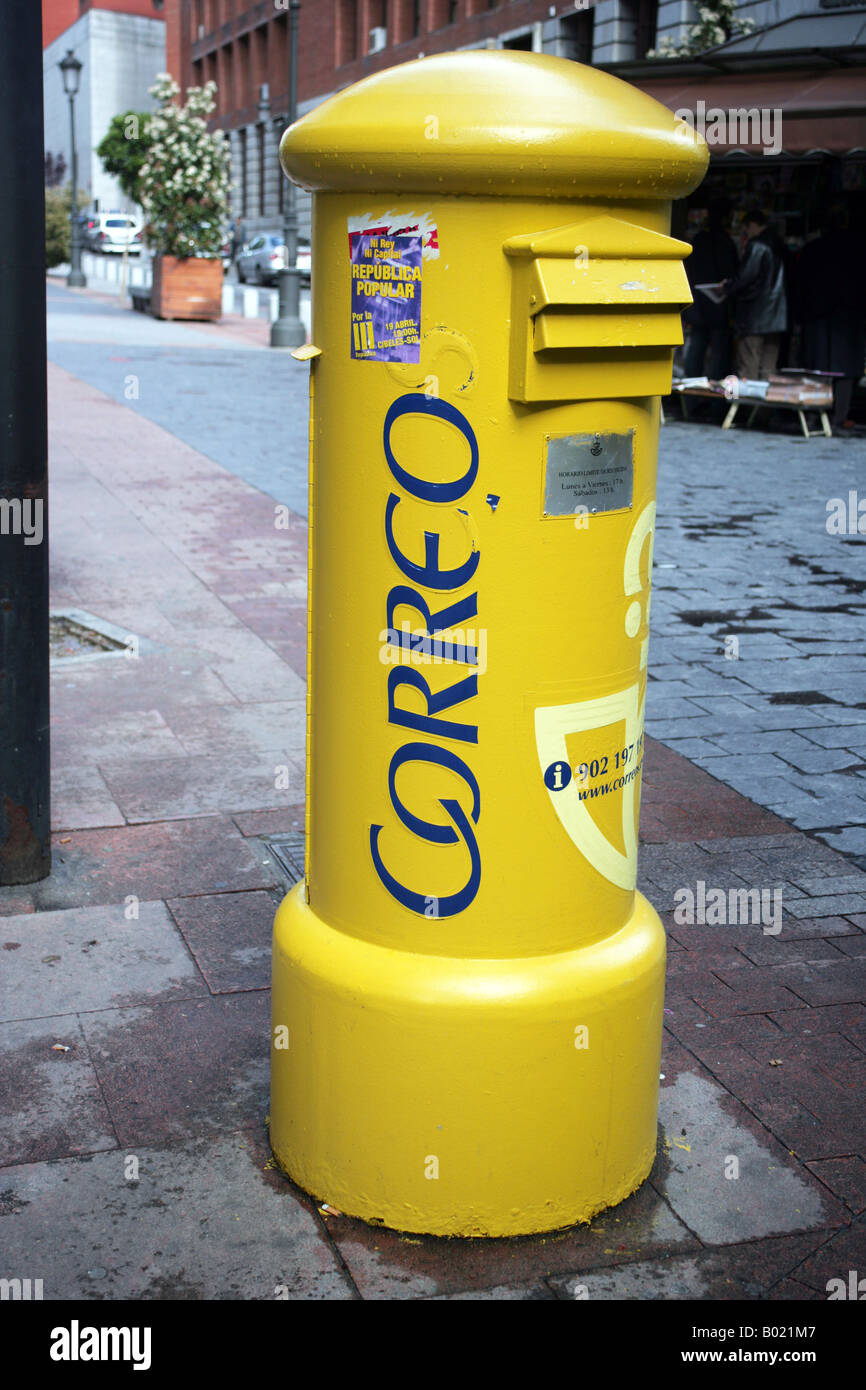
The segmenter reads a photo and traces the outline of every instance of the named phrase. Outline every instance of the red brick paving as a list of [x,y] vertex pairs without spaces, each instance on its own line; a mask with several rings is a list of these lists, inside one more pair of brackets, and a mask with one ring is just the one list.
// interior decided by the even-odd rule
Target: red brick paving
[[74,832],[54,844],[52,875],[23,893],[20,889],[7,899],[6,890],[0,890],[0,917],[12,915],[10,909],[25,911],[22,900],[40,910],[123,901],[131,894],[144,901],[232,890],[271,888],[277,882],[275,874],[252,851],[230,819],[218,815],[146,825]]
[[694,840],[697,828],[701,840],[746,836],[795,833],[792,827],[773,814],[755,805],[664,745],[649,737],[645,741],[645,755],[642,776],[641,803],[641,840],[645,843]]

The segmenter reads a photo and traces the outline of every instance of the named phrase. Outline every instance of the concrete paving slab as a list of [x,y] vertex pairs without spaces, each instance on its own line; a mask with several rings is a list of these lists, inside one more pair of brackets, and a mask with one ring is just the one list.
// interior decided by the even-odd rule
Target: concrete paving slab
[[[0,1024],[0,1169],[11,1164],[30,1163],[118,1147],[117,1140],[89,1054],[79,1021],[73,1013],[60,1016]],[[0,1190],[7,1184],[0,1170]]]
[[[703,1251],[696,1255],[674,1256],[664,1260],[641,1261],[612,1268],[553,1278],[548,1282],[558,1297],[575,1301],[618,1300],[644,1301],[695,1300],[764,1300],[773,1295],[776,1287],[811,1254],[816,1242],[814,1236],[769,1241],[728,1252],[721,1258],[717,1252]],[[723,1343],[708,1340],[706,1345],[718,1349]],[[815,1297],[804,1288],[803,1297]]]
[[259,809],[264,805],[284,802],[286,806],[296,804],[304,789],[304,774],[283,744],[266,751],[226,749],[211,755],[129,762],[106,758],[99,770],[129,824],[185,819],[224,811],[230,812]]
[[188,755],[206,755],[216,748],[236,751],[263,752],[282,747],[298,750],[303,749],[306,732],[306,701],[302,700],[263,701],[245,704],[201,705],[193,710],[176,710],[170,717],[171,728]]
[[184,750],[159,710],[143,708],[135,711],[108,714],[98,727],[81,726],[80,706],[75,720],[69,719],[69,705],[65,703],[63,713],[52,724],[52,764],[55,770],[68,767],[94,766],[104,760],[107,748],[120,748],[127,759],[165,758],[182,754]]
[[667,1150],[669,1165],[662,1184],[665,1197],[678,1217],[703,1242],[719,1246],[825,1226],[834,1213],[835,1204],[823,1198],[817,1185],[804,1178],[769,1135],[761,1142],[745,1123],[745,1112],[725,1090],[702,1077],[683,1071],[673,1084],[661,1087],[660,1120],[670,1146]]
[[[139,902],[132,898],[113,905],[60,910],[6,918],[3,923],[4,950],[0,997],[0,1020],[35,1018],[207,994],[206,986],[174,921],[163,902]],[[9,942],[16,942],[16,949],[8,950]]]
[[96,766],[80,766],[55,766],[52,773],[51,790],[51,829],[59,835],[65,831],[125,825],[124,817]]
[[268,1109],[269,1079],[270,998],[267,990],[195,999],[151,1008],[113,1009],[82,1015],[82,1024],[93,1064],[121,1144],[151,1144],[243,1127],[261,1129]]
[[97,1154],[88,1158],[7,1168],[1,1173],[9,1214],[3,1217],[4,1275],[42,1279],[45,1300],[276,1300],[345,1299],[355,1296],[313,1214],[284,1183],[265,1170],[268,1155],[260,1140],[240,1132],[169,1147],[148,1147]]
[[266,989],[270,986],[273,921],[280,894],[257,891],[230,893],[169,900],[168,906],[176,923],[211,991],[217,994],[254,989]]

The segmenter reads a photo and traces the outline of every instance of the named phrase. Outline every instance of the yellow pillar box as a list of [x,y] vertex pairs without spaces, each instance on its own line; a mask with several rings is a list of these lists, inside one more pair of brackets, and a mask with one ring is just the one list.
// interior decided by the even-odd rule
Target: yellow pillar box
[[470,50],[387,69],[328,100],[285,132],[280,153],[286,173],[314,193],[311,385],[307,873],[278,909],[274,938],[271,1141],[278,1162],[301,1187],[344,1212],[405,1231],[466,1235],[535,1233],[582,1221],[631,1194],[651,1170],[655,1149],[665,950],[662,924],[635,886],[659,408],[689,294],[681,260],[690,248],[669,236],[670,200],[695,188],[708,163],[704,141],[654,100],[609,75],[571,62],[530,54]]

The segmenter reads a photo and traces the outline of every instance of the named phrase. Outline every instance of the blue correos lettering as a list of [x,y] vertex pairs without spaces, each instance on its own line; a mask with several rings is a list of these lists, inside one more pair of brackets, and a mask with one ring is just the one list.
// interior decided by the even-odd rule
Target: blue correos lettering
[[[388,773],[389,799],[399,820],[412,834],[429,843],[450,847],[462,842],[469,855],[469,872],[465,883],[457,892],[444,896],[418,891],[404,884],[385,866],[379,848],[382,825],[370,826],[370,854],[379,879],[394,899],[416,914],[429,918],[430,903],[436,902],[436,917],[455,916],[473,902],[481,882],[481,857],[474,828],[480,816],[481,798],[477,779],[465,761],[454,752],[433,743],[411,742],[395,751]],[[479,464],[477,439],[466,417],[448,402],[418,393],[406,393],[391,405],[384,420],[384,454],[395,481],[411,498],[446,505],[462,499],[476,480]],[[388,722],[430,737],[472,745],[478,742],[478,724],[440,718],[441,713],[476,697],[478,674],[469,674],[434,694],[425,678],[411,667],[394,669],[388,674]],[[406,416],[438,419],[458,429],[469,446],[469,465],[461,477],[451,482],[428,482],[397,462],[390,438],[395,422]],[[440,533],[424,530],[424,564],[414,563],[399,548],[393,534],[393,517],[401,498],[392,491],[387,498],[384,522],[386,543],[393,561],[406,579],[435,593],[460,589],[474,578],[481,554],[474,546],[464,563],[447,570],[439,566]],[[473,796],[469,815],[454,797],[438,798],[449,823],[438,824],[410,813],[397,792],[396,779],[399,768],[412,761],[443,768],[461,778]],[[386,600],[387,630],[396,630],[395,616],[398,605],[412,606],[424,619],[427,637],[450,629],[477,614],[477,593],[466,596],[434,613],[424,595],[404,584],[391,587]],[[423,694],[426,712],[418,713],[399,707],[398,692],[404,685]],[[478,664],[475,647],[456,649],[466,665]]]

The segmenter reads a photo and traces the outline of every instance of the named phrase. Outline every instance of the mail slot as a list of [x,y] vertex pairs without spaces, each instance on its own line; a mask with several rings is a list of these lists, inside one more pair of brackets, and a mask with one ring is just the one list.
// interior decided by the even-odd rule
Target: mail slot
[[512,237],[503,246],[512,266],[509,396],[519,402],[655,395],[670,391],[673,348],[682,342],[681,309],[692,301],[682,262],[690,246],[645,227],[610,216],[598,216],[590,221],[573,223],[541,234]]

